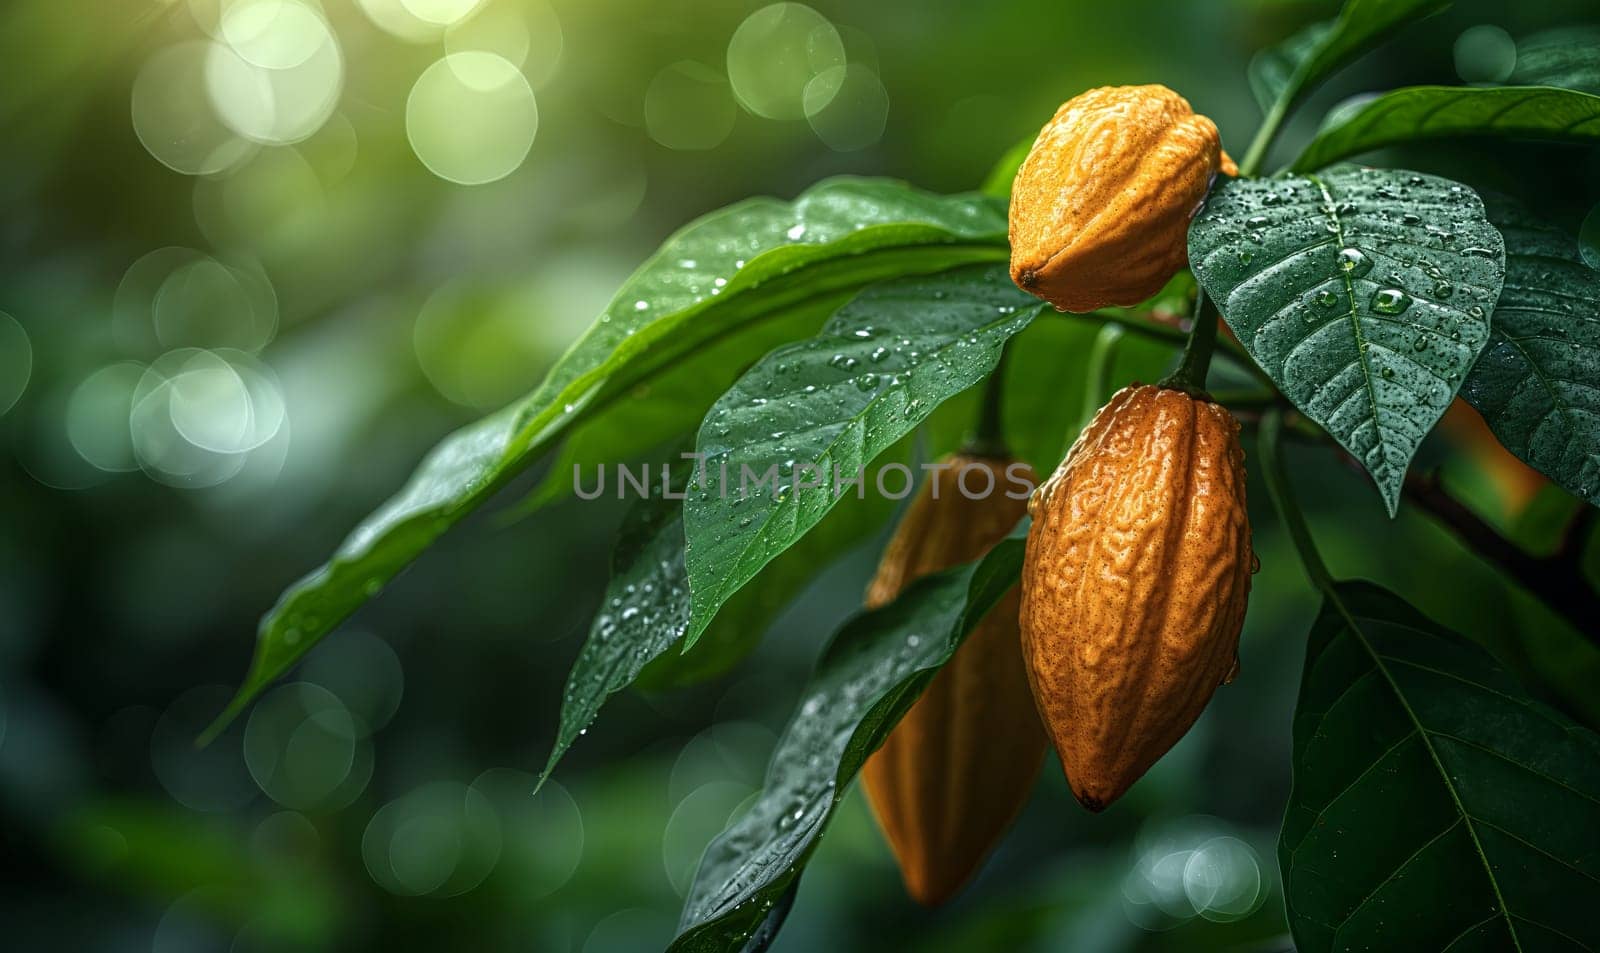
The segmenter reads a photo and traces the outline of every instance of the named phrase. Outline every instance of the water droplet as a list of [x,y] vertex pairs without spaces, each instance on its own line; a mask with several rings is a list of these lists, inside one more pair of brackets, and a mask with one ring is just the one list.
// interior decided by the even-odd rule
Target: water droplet
[[1419,352],[1427,350],[1429,346],[1429,339],[1424,335],[1419,335],[1413,342],[1413,349]]
[[635,311],[644,311],[648,309],[649,305],[647,301],[643,300],[636,300],[633,307]]
[[873,373],[867,373],[858,378],[856,382],[857,389],[864,392],[874,390],[878,383],[879,379],[877,374]]
[[786,234],[789,240],[794,241],[798,241],[804,236],[806,229],[803,224],[798,224],[787,230]]
[[1393,315],[1402,313],[1411,305],[1412,299],[1408,294],[1398,289],[1389,288],[1380,290],[1374,294],[1371,303],[1371,307],[1374,312],[1387,315]]
[[1338,260],[1340,269],[1353,278],[1363,277],[1372,270],[1373,264],[1372,260],[1357,248],[1345,247],[1338,254]]
[[1396,375],[1392,367],[1385,366],[1381,370],[1382,376],[1387,379],[1391,379]]
[[1340,301],[1340,296],[1332,290],[1324,289],[1317,294],[1315,300],[1317,305],[1325,309],[1331,309],[1337,306]]

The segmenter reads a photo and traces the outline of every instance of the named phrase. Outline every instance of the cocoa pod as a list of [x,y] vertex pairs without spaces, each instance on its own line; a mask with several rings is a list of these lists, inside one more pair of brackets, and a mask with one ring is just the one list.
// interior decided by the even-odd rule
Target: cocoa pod
[[[1019,648],[1017,621],[1020,593],[1014,588],[985,615],[862,769],[869,804],[897,859],[907,891],[917,902],[934,907],[957,893],[975,873],[1028,798],[1046,749],[1046,739],[1031,698]],[[1027,500],[1006,495],[1023,491],[1008,479],[1009,459],[956,454],[926,480],[888,544],[866,598],[869,608],[887,604],[915,579],[979,558],[1008,534],[1026,511]],[[1012,474],[1032,487],[1037,482],[1032,469],[1018,463]],[[961,492],[963,471],[968,494]]]
[[1014,179],[1010,208],[1011,275],[1018,286],[1066,311],[1085,312],[1110,305],[1134,305],[1154,295],[1187,261],[1187,228],[1217,173],[1237,175],[1235,164],[1221,148],[1217,128],[1209,118],[1194,113],[1185,99],[1163,85],[1094,88],[1066,102],[1043,128]]
[[1051,478],[1034,493],[1022,578],[1020,625],[1024,660],[1034,697],[1074,794],[1084,806],[1097,812],[1116,800],[1188,731],[1217,688],[1236,673],[1238,642],[1254,568],[1238,422],[1220,405],[1178,391],[1135,384],[1118,392],[1095,416]]

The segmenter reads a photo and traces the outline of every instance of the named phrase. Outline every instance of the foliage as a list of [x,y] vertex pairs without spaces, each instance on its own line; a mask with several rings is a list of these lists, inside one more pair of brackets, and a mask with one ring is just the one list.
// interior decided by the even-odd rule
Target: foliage
[[[1179,320],[1162,300],[1063,319],[1186,345],[1174,381],[1195,393],[1205,388],[1219,317],[1242,345],[1221,344],[1251,391],[1215,395],[1241,412],[1269,407],[1261,449],[1276,503],[1325,605],[1311,633],[1295,731],[1295,782],[1279,848],[1291,929],[1304,950],[1475,943],[1480,948],[1597,941],[1584,914],[1595,895],[1600,745],[1588,730],[1532,701],[1488,656],[1376,586],[1334,581],[1322,564],[1283,475],[1278,435],[1290,406],[1295,430],[1328,454],[1346,453],[1372,476],[1391,518],[1401,509],[1419,450],[1459,393],[1481,411],[1506,449],[1591,504],[1600,467],[1600,353],[1595,333],[1600,286],[1567,235],[1521,211],[1490,209],[1468,183],[1427,173],[1332,164],[1376,149],[1458,137],[1537,139],[1592,145],[1600,131],[1600,98],[1559,86],[1401,88],[1331,115],[1286,174],[1259,175],[1280,127],[1317,83],[1403,26],[1449,6],[1438,0],[1348,0],[1336,20],[1310,26],[1252,63],[1249,80],[1267,115],[1235,178],[1218,181],[1188,229],[1188,258],[1200,291]],[[1009,341],[1050,341],[1053,333],[1029,328],[1046,306],[1008,281],[1004,200],[1027,146],[1008,152],[980,193],[940,197],[885,180],[828,179],[791,202],[754,198],[703,218],[666,240],[532,394],[446,439],[401,492],[356,528],[328,563],[293,586],[262,622],[254,665],[217,729],[466,514],[530,465],[552,454],[555,467],[529,500],[531,512],[563,499],[568,472],[695,441],[691,472],[633,508],[618,539],[610,588],[569,677],[546,777],[608,699],[677,649],[710,653],[680,675],[688,683],[736,660],[806,583],[885,520],[887,507],[846,499],[845,473],[875,479],[953,417],[986,379],[978,441],[1015,431],[1017,446],[1047,467],[1078,416],[1077,394],[1105,390],[1117,338],[1102,337],[1075,380],[1033,351],[1002,362]],[[859,768],[982,614],[1015,581],[1021,543],[1012,539],[980,561],[930,579],[846,625],[823,653],[774,752],[760,795],[711,843],[688,894],[674,951],[763,949],[785,920],[805,866]],[[1550,40],[1519,82],[1580,86],[1589,74]]]

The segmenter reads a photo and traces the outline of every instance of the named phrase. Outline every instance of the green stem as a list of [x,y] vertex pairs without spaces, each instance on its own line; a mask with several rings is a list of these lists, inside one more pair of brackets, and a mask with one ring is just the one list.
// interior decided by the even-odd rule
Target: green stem
[[1303,513],[1294,497],[1282,452],[1283,410],[1276,407],[1263,417],[1258,434],[1258,447],[1264,462],[1263,471],[1270,497],[1294,544],[1309,578],[1318,589],[1333,598],[1337,598],[1334,588],[1334,579],[1318,551]]
[[1218,312],[1202,288],[1197,291],[1194,322],[1189,334],[1180,364],[1174,373],[1161,382],[1161,386],[1185,391],[1198,396],[1204,394],[1206,378],[1217,336]]
[[989,457],[1009,457],[1009,449],[1004,439],[1003,410],[1003,395],[1008,349],[1002,349],[994,369],[986,380],[975,433],[968,442],[965,452],[978,456]]
[[1257,175],[1273,140],[1287,116],[1291,103],[1290,97],[1280,95],[1258,129],[1239,167],[1240,175],[1244,177],[1253,177]]

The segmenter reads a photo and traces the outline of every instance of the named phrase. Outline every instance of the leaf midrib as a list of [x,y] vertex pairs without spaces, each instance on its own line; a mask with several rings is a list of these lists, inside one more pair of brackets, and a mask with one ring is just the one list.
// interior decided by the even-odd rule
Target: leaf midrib
[[1467,832],[1495,896],[1501,918],[1505,920],[1507,930],[1515,950],[1522,953],[1523,948],[1498,880],[1484,850],[1471,814],[1467,810],[1426,728],[1384,661],[1386,657],[1379,653],[1367,638],[1355,616],[1339,593],[1337,585],[1328,585],[1326,589],[1326,596],[1344,619],[1348,630],[1369,656],[1374,667],[1388,684],[1392,693],[1420,738]]
[[[1335,265],[1345,288],[1349,309],[1346,315],[1357,343],[1357,353],[1363,376],[1364,389],[1368,400],[1375,435],[1383,469],[1389,470],[1386,430],[1381,421],[1371,369],[1368,358],[1368,346],[1360,324],[1353,276],[1336,261]],[[1335,226],[1335,237],[1341,250],[1352,246],[1346,243],[1343,226],[1333,194],[1319,175],[1308,175],[1307,179],[1315,184],[1323,196],[1327,216]]]
[[[837,450],[844,445],[847,436],[860,431],[858,440],[864,453],[867,438],[863,419],[889,395],[898,391],[891,388],[872,397],[859,412],[848,418],[837,437],[828,443],[811,461],[813,465],[833,459]],[[735,565],[743,565],[756,545],[765,540],[766,529],[783,508],[791,505],[798,508],[800,504],[799,494],[795,493],[791,499],[775,507],[771,507],[751,532],[744,546],[739,550]],[[1036,305],[1025,306],[977,329],[976,333],[985,334],[1025,316],[1029,309],[1042,310],[1043,302]],[[713,598],[718,607],[731,595],[728,591],[732,573],[720,576]],[[686,647],[691,646],[710,621],[709,617],[697,623],[692,620],[689,627]],[[935,350],[928,352],[929,356],[942,360],[944,355],[956,346],[964,335],[958,335]],[[905,387],[908,392],[910,387],[909,381]]]

